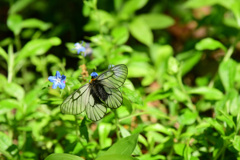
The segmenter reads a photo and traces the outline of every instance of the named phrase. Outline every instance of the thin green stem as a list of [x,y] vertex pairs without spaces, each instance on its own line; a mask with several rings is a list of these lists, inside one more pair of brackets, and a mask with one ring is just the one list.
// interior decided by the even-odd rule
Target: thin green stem
[[235,129],[236,134],[238,134],[240,125],[239,121],[240,119],[240,113],[238,113],[237,118],[236,127],[236,131]]
[[8,49],[8,57],[9,55],[8,60],[8,83],[11,83],[12,81],[13,75],[14,61],[13,47],[11,44]]
[[[182,90],[183,93],[187,94],[187,91],[186,91],[182,81],[182,74],[181,69],[180,69],[177,75],[177,80],[181,90]],[[193,104],[191,99],[190,96],[187,96],[187,107],[195,113],[199,114],[198,113],[196,109]],[[200,122],[201,122],[201,120],[199,116],[197,116],[197,121]]]
[[0,153],[1,153],[8,159],[13,159],[13,156],[12,158],[11,153],[10,155],[7,151],[3,150],[0,148]]
[[120,134],[118,126],[119,126],[119,121],[118,116],[116,110],[117,109],[113,109],[113,111],[115,115],[115,122],[116,130],[116,134],[119,141],[120,137],[121,139]]
[[[240,32],[239,32],[234,42],[233,43],[228,49],[223,59],[223,61],[227,61],[232,55],[234,51],[234,49],[236,45],[236,44],[240,38]],[[209,83],[208,87],[209,86],[210,87],[214,86],[214,83],[216,78],[218,74],[216,73],[214,77],[213,77]]]
[[220,150],[214,158],[213,160],[218,160],[220,156],[225,154],[226,146],[227,146],[226,142],[222,142],[224,143],[223,146],[223,148],[222,146]]
[[21,43],[20,36],[19,35],[15,35],[15,42],[17,50],[18,51],[20,51],[22,46],[21,47]]
[[88,154],[86,153],[88,153],[86,148],[83,144],[83,143],[80,138],[80,135],[78,122],[77,115],[75,115],[75,119],[76,129],[76,135],[79,142],[82,146],[84,150],[84,152],[86,159],[89,159]]

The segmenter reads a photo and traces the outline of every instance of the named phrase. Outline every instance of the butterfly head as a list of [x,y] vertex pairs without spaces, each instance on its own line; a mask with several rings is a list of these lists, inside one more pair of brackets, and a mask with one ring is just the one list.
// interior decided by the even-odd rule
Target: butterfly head
[[92,72],[91,75],[91,79],[95,79],[98,75],[96,72]]

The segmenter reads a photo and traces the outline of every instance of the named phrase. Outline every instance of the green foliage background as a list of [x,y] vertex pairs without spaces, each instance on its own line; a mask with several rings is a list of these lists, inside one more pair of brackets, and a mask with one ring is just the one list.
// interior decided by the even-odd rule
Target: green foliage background
[[[0,134],[0,159],[41,159],[52,160],[61,158],[67,159],[109,159],[113,160],[120,159],[132,160],[187,159],[191,160],[206,159],[216,160],[221,159],[227,160],[240,159],[240,137],[239,133],[240,121],[240,98],[239,94],[240,84],[240,65],[239,61],[240,45],[239,39],[240,21],[240,0],[164,0],[160,1],[148,0],[73,0],[65,1],[50,0],[1,0],[0,5]],[[107,114],[102,120],[95,122],[88,120],[83,113],[75,117],[71,115],[65,115],[60,112],[59,106],[66,97],[89,80],[89,74],[94,70],[100,73],[108,68],[112,64],[126,64],[128,68],[128,78],[121,90],[123,94],[123,105],[115,111],[108,110]],[[48,77],[54,75],[58,71],[67,77],[65,90],[52,89]],[[83,41],[90,43],[93,52],[85,57],[78,54],[73,50],[75,42]]]

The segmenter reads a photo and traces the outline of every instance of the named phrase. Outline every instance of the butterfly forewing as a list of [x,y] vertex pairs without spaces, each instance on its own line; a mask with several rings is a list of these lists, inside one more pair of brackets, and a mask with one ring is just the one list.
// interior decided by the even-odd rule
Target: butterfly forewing
[[63,113],[77,115],[75,114],[79,114],[85,110],[86,105],[88,102],[88,98],[90,94],[90,91],[89,84],[87,84],[81,87],[73,93],[66,98],[60,106],[60,108],[62,112]]
[[[127,77],[128,72],[127,67],[126,65],[120,64],[121,65],[117,65],[104,72],[95,79],[98,80],[99,80],[101,84],[106,85],[108,85],[110,89],[111,88],[118,88],[122,86],[125,81]],[[111,74],[112,73],[114,74]]]
[[108,88],[105,86],[104,88],[107,93],[108,93],[108,97],[106,101],[105,100],[106,105],[110,108],[117,108],[121,106],[123,100],[121,92],[117,89],[112,88]]

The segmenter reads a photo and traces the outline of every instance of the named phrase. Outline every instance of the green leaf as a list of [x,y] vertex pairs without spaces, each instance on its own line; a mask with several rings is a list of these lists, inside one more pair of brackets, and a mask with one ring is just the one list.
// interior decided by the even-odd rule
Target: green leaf
[[86,118],[85,116],[81,123],[80,128],[80,135],[83,135],[84,137],[87,141],[88,142],[89,142],[88,129],[86,125]]
[[218,41],[211,38],[207,38],[203,39],[195,45],[195,48],[200,51],[205,50],[214,50],[219,49],[219,48],[224,50],[225,51],[227,50],[225,46],[221,43]]
[[1,47],[0,48],[0,56],[2,56],[6,61],[7,63],[8,61],[8,56],[6,51]]
[[212,125],[210,126],[213,126],[221,135],[225,135],[225,131],[223,130],[225,130],[223,125],[221,123],[220,125],[218,121],[215,120],[217,119],[207,118],[206,117],[206,121],[210,124]]
[[141,96],[139,92],[135,90],[132,90],[124,87],[122,88],[123,92],[131,103],[134,103],[142,105],[143,103]]
[[171,97],[172,98],[180,102],[186,102],[188,98],[188,95],[185,93],[180,89],[176,87],[172,89],[173,91]]
[[171,26],[175,23],[173,18],[172,18],[169,16],[163,14],[151,13],[150,14],[146,14],[140,15],[140,16],[151,29],[162,29],[167,28]]
[[5,151],[7,148],[8,150],[8,146],[9,148],[12,144],[12,142],[11,138],[4,133],[2,132],[0,132],[0,148]]
[[148,1],[149,0],[129,0],[125,2],[119,14],[119,17],[122,19],[126,19],[130,18],[130,15],[134,13],[136,10],[140,9],[144,6],[145,6]]
[[205,99],[210,100],[218,100],[222,99],[223,95],[223,93],[219,90],[215,88],[211,88],[204,86],[201,87],[188,89],[188,93],[193,94],[198,94],[203,95]]
[[30,3],[34,1],[35,0],[19,0],[21,1],[16,1],[12,4],[11,5],[10,9],[9,10],[9,14],[14,14],[20,11],[21,11],[27,7]]
[[139,77],[144,77],[150,75],[148,74],[153,75],[149,73],[154,73],[154,68],[153,70],[152,66],[145,62],[131,62],[128,66],[128,77],[131,78],[136,77],[134,78]]
[[10,30],[15,34],[13,35],[19,35],[19,32],[20,34],[22,28],[21,27],[22,17],[20,15],[14,14],[13,15],[9,15],[8,19],[7,20],[7,25]]
[[[185,7],[190,8],[199,8],[205,6],[211,6],[216,4],[220,4],[225,0],[203,0],[205,1],[201,0],[190,0],[185,3]],[[228,3],[230,2],[226,1],[224,1]]]
[[2,74],[0,72],[0,83],[1,81],[0,86],[0,93],[4,87],[8,82],[7,83],[7,78]]
[[114,154],[110,155],[105,155],[98,158],[95,160],[138,160],[138,159],[128,155]]
[[239,135],[235,135],[234,138],[233,142],[233,146],[236,150],[240,151],[240,136]]
[[233,120],[233,116],[228,114],[228,113],[222,111],[218,111],[220,112],[224,115],[218,116],[216,117],[217,119],[222,121],[224,124],[226,122],[229,127],[231,128],[235,127],[235,124]]
[[236,74],[236,70],[237,64],[234,60],[230,59],[229,60],[221,62],[218,73],[219,73],[220,77],[221,80],[224,87],[225,91],[228,91],[232,88],[234,88],[234,83]]
[[125,106],[130,114],[132,113],[132,109],[133,110],[131,101],[125,96],[123,94],[123,104],[121,105]]
[[4,85],[4,90],[7,94],[16,98],[20,101],[21,100],[22,100],[25,94],[25,92],[23,88],[19,85],[15,83],[11,82],[13,83],[7,83],[5,87]]
[[155,124],[151,124],[144,128],[144,131],[148,132],[149,131],[155,131],[163,133],[170,136],[171,135],[173,135],[172,129],[168,128],[163,125],[157,123]]
[[202,53],[203,52],[195,51],[189,51],[187,52],[181,53],[176,56],[176,59],[180,62],[181,66],[180,68],[182,73],[182,76],[189,72],[199,61],[201,59]]
[[155,44],[151,46],[150,50],[150,54],[151,58],[154,63],[155,66],[163,68],[165,67],[165,69],[167,68],[167,64],[168,60],[173,54],[173,48],[169,45],[163,45]]
[[[129,131],[122,126],[120,126],[120,131],[123,138],[124,138],[131,135]],[[135,155],[141,155],[141,150],[139,146],[137,145],[134,150],[132,154]]]
[[35,18],[30,18],[32,19],[27,19],[23,21],[22,20],[21,27],[24,28],[38,28],[43,31],[44,31],[48,29],[52,26],[51,25],[50,23],[46,23],[42,21]]
[[74,155],[63,153],[53,153],[55,154],[51,154],[44,159],[46,160],[85,160],[82,158]]
[[178,119],[180,124],[185,125],[189,125],[193,124],[196,120],[197,116],[197,113],[193,113],[193,112],[187,109],[186,109],[184,113],[180,116],[179,117]]
[[99,142],[102,149],[103,149],[107,147],[111,146],[112,140],[111,138],[108,138],[108,136],[111,130],[111,126],[112,128],[111,124],[105,123],[100,123],[98,127],[99,137]]
[[168,60],[168,70],[169,74],[173,74],[172,75],[177,73],[179,69],[179,63],[176,58],[172,57],[171,56]]
[[237,21],[238,26],[240,29],[240,2],[237,0],[235,0],[231,5],[231,9],[235,16]]
[[101,157],[104,156],[108,155],[112,155],[116,154],[121,155],[130,156],[134,150],[137,144],[138,134],[133,134],[133,135],[123,138],[118,141],[109,148],[106,152],[101,155]]
[[15,63],[16,64],[21,60],[28,57],[33,56],[45,54],[52,46],[56,46],[61,44],[61,40],[60,39],[56,37],[53,37],[49,39],[35,39],[28,42],[22,49],[18,54],[16,58]]
[[15,108],[20,108],[20,105],[18,101],[14,99],[3,99],[5,100],[1,100],[0,103],[0,114],[2,114],[6,113]]
[[233,89],[229,90],[226,96],[227,97],[226,100],[226,104],[225,102],[226,107],[226,111],[229,112],[229,110],[231,114],[235,116],[237,116],[240,108],[240,98],[238,92],[234,87]]
[[138,17],[134,19],[131,23],[129,27],[130,31],[134,38],[135,38],[140,42],[148,46],[152,45],[153,41],[153,35],[151,30],[144,20],[142,18]]
[[185,155],[184,154],[184,150],[186,146],[185,144],[181,143],[176,143],[178,144],[174,144],[174,150],[176,153],[177,154],[181,156]]
[[124,44],[128,39],[129,37],[129,33],[127,28],[123,26],[119,26],[121,27],[117,27],[112,30],[111,34],[113,37],[113,42],[117,44],[118,45]]
[[173,93],[170,91],[156,90],[158,91],[153,92],[148,95],[147,96],[145,100],[143,101],[146,103],[151,101],[160,100],[168,97]]

